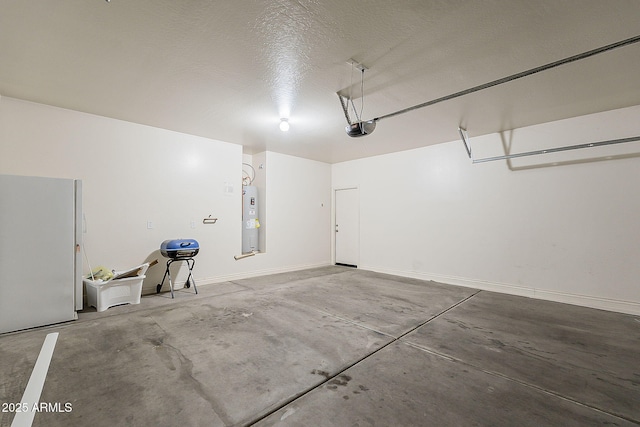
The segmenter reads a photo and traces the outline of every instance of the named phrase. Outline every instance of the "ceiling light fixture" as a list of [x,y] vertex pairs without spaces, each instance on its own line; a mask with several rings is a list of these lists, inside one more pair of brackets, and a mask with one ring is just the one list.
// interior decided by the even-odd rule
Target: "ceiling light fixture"
[[279,127],[282,132],[286,132],[290,129],[290,125],[287,118],[282,118],[280,123],[279,126]]

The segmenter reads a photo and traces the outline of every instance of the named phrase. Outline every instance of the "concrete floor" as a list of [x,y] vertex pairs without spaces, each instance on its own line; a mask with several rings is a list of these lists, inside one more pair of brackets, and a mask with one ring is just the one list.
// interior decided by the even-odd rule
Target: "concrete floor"
[[[114,307],[100,314],[89,308],[74,322],[0,336],[0,403],[19,402],[47,333],[60,332],[40,401],[70,403],[72,411],[36,413],[34,426],[229,426],[233,425],[332,426],[623,426],[640,425],[640,318],[632,316],[338,267],[328,267],[199,287],[199,296],[192,289],[179,291],[173,301],[165,294],[143,297],[141,304]],[[14,413],[0,411],[0,426],[10,426]]]

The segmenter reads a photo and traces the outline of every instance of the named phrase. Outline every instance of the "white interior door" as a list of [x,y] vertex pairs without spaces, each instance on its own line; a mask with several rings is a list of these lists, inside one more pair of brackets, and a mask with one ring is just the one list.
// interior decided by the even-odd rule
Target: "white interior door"
[[335,190],[335,217],[336,219],[334,232],[335,236],[335,263],[340,265],[357,266],[359,261],[359,205],[358,190],[357,188]]

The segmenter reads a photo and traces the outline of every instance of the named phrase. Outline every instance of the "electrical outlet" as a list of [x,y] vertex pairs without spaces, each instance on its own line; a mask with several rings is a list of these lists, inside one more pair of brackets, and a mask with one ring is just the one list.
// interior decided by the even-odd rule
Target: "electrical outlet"
[[229,196],[233,195],[234,191],[234,187],[233,183],[229,182],[230,181],[225,181],[224,184],[224,194]]
[[196,222],[192,220],[190,223],[190,227],[193,229],[197,228],[196,227]]

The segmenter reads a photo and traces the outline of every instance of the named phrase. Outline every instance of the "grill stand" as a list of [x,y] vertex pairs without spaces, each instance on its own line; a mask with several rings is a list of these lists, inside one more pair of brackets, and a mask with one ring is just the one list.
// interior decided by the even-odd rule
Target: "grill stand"
[[190,284],[193,283],[194,290],[197,295],[198,293],[194,278],[192,276],[192,270],[195,264],[195,260],[191,257],[187,258],[182,258],[178,257],[176,258],[172,258],[167,261],[166,269],[161,283],[157,285],[157,293],[160,293],[162,287],[165,279],[168,275],[171,295],[172,299],[174,298],[174,293],[170,270],[170,266],[173,262],[178,261],[185,261],[187,264],[189,270],[189,274],[186,282],[185,283],[185,287],[188,288],[192,285]]

